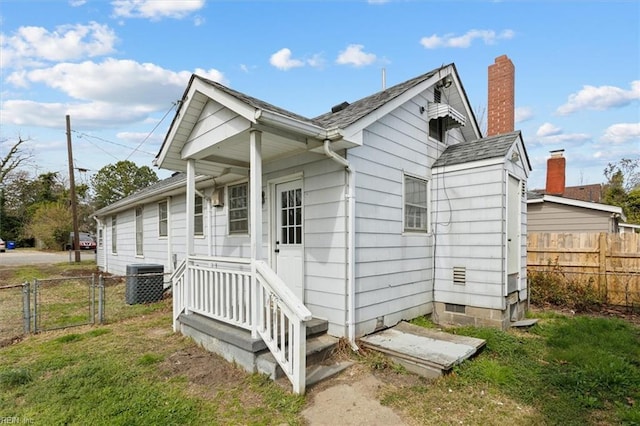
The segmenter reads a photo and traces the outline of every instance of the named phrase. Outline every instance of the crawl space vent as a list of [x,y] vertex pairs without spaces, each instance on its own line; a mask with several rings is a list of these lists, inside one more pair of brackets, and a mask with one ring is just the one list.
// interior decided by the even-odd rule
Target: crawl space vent
[[456,313],[460,313],[464,314],[466,311],[466,306],[457,304],[445,303],[445,311],[448,312]]
[[457,285],[465,285],[466,283],[466,268],[464,267],[453,267],[453,283]]

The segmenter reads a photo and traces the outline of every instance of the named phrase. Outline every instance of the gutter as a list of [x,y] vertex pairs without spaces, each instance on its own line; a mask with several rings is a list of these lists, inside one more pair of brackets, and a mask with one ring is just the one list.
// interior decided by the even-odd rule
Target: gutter
[[255,120],[267,124],[280,128],[291,130],[293,130],[306,136],[322,140],[328,140],[332,141],[342,138],[342,135],[339,129],[326,129],[320,126],[307,122],[302,121],[276,112],[262,109],[257,109],[254,116]]
[[346,196],[348,202],[346,207],[347,211],[347,217],[346,217],[348,233],[347,238],[347,251],[346,255],[347,269],[347,303],[348,317],[347,321],[348,331],[348,337],[351,348],[355,351],[359,349],[355,341],[355,243],[355,170],[348,160],[340,156],[333,151],[330,146],[330,139],[324,139],[324,152],[326,156],[344,167],[347,172],[348,180],[348,192]]

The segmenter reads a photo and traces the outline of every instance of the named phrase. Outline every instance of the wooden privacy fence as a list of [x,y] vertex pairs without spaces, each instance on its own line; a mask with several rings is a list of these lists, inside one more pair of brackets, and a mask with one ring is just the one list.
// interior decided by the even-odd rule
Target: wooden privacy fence
[[529,271],[543,271],[557,268],[569,279],[596,285],[608,304],[632,307],[640,307],[640,234],[631,233],[619,234],[597,233],[528,233],[527,238],[527,266]]

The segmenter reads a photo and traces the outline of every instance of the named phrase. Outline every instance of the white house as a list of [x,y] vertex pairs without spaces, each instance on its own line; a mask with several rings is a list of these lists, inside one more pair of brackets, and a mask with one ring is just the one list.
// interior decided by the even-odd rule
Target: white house
[[447,65],[349,104],[345,102],[317,118],[305,118],[196,75],[191,78],[155,163],[159,167],[180,173],[98,211],[98,267],[111,273],[124,274],[127,264],[158,263],[172,273],[175,329],[180,331],[189,316],[207,317],[246,329],[267,343],[298,391],[304,391],[304,378],[300,386],[305,323],[312,317],[328,320],[328,334],[351,340],[414,317],[433,313],[438,322],[503,326],[522,318],[527,305],[526,260],[526,180],[531,169],[520,132],[508,128],[504,133],[483,139],[454,64]]

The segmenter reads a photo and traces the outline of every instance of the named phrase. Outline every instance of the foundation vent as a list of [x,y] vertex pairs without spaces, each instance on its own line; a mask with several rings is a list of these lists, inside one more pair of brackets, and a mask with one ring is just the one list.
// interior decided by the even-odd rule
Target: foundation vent
[[464,267],[453,267],[453,283],[457,285],[465,285],[466,283],[466,268]]
[[445,311],[447,312],[458,313],[462,313],[462,314],[466,313],[466,306],[457,304],[445,303]]

